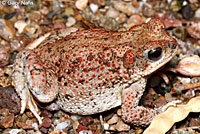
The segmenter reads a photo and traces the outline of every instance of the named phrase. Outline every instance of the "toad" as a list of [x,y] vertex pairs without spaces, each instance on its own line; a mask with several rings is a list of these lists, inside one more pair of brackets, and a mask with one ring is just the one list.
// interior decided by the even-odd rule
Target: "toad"
[[28,49],[21,51],[17,56],[14,64],[12,77],[16,91],[21,99],[21,112],[22,114],[27,106],[41,123],[42,122],[37,110],[34,100],[44,103],[47,103],[55,100],[58,105],[65,111],[82,115],[87,115],[99,113],[121,105],[122,109],[122,119],[126,122],[138,125],[144,125],[149,124],[153,117],[160,112],[160,108],[147,108],[143,106],[138,106],[140,100],[144,92],[148,76],[167,63],[177,52],[177,44],[175,39],[169,36],[167,32],[164,29],[164,24],[158,19],[151,19],[149,22],[134,26],[127,31],[116,32],[112,31],[106,31],[101,28],[78,31],[64,37],[58,36],[59,32],[55,32],[38,46],[32,50]]

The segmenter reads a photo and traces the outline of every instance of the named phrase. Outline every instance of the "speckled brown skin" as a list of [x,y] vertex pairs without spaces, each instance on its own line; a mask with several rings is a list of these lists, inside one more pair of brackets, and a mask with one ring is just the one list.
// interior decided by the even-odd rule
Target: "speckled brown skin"
[[55,31],[53,34],[40,45],[36,48],[32,50],[24,50],[18,54],[14,65],[13,78],[16,90],[22,101],[21,113],[23,113],[26,106],[29,106],[31,111],[34,113],[41,123],[41,120],[34,107],[34,103],[29,96],[33,95],[39,102],[50,102],[57,98],[57,103],[65,112],[76,113],[84,115],[93,114],[105,111],[120,105],[122,104],[122,117],[125,121],[139,125],[143,125],[148,124],[151,120],[159,111],[159,109],[144,108],[143,106],[138,106],[139,100],[143,94],[148,76],[169,61],[175,54],[177,50],[176,41],[163,30],[164,26],[159,19],[153,19],[147,23],[132,27],[129,31],[121,32],[106,31],[102,29],[93,29],[75,32],[65,37],[59,37]]

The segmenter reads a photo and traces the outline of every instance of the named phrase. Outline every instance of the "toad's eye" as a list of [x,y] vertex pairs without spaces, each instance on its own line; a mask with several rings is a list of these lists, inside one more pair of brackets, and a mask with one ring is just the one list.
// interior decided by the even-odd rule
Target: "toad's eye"
[[157,46],[155,47],[154,47],[144,52],[144,56],[149,60],[154,61],[156,61],[160,59],[162,54],[162,47],[158,46]]

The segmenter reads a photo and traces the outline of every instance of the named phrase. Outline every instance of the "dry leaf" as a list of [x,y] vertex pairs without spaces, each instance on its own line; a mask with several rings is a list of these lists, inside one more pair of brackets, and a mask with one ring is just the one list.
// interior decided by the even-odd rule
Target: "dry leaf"
[[200,76],[200,58],[197,56],[191,56],[193,57],[188,57],[184,58],[181,60],[176,68],[176,71],[184,75],[189,76]]
[[200,96],[197,96],[189,101],[186,105],[177,105],[177,107],[170,107],[164,112],[156,116],[153,120],[150,125],[144,132],[144,134],[164,134],[172,127],[175,122],[178,122],[186,118],[190,112],[200,112]]

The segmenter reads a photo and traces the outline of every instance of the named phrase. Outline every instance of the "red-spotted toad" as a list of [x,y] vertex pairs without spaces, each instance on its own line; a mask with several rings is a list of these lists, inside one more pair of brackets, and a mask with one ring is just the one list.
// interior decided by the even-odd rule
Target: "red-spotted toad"
[[41,123],[41,120],[36,110],[34,99],[44,103],[50,102],[56,99],[57,104],[66,112],[75,113],[83,115],[93,114],[105,111],[115,107],[121,105],[122,109],[122,117],[124,121],[139,125],[148,124],[156,114],[160,112],[160,109],[152,109],[137,105],[143,94],[148,76],[165,64],[176,54],[177,48],[177,43],[164,29],[163,23],[157,19],[152,19],[147,23],[132,27],[129,31],[118,32],[108,31],[101,29],[92,29],[75,32],[65,37],[61,37],[56,34],[52,35],[37,47],[32,50],[24,50],[17,55],[13,71],[13,81],[17,92],[21,99],[21,114],[25,109],[27,105]]

